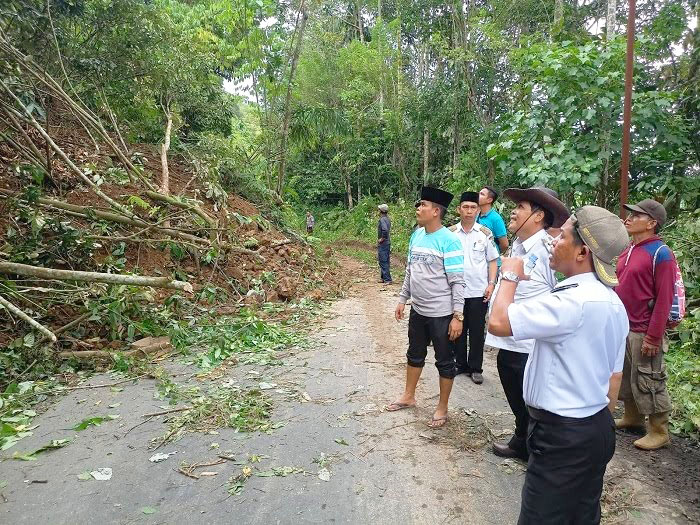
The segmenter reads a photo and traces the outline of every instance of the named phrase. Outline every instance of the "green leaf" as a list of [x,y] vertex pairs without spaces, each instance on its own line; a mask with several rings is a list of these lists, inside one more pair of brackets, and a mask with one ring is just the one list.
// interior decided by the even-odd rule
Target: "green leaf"
[[338,444],[346,446],[349,446],[348,442],[343,438],[337,438],[333,440]]
[[141,509],[142,513],[148,515],[157,513],[157,509],[152,507],[146,506]]
[[81,431],[86,429],[90,426],[100,426],[103,422],[113,420],[118,418],[118,415],[108,415],[106,416],[99,416],[86,419],[72,427],[71,426],[71,430],[77,431]]
[[65,439],[53,440],[48,444],[43,446],[33,452],[22,454],[16,451],[12,458],[25,461],[35,461],[38,454],[51,450],[61,448],[69,444],[72,440],[72,438]]
[[78,480],[82,481],[86,481],[92,479],[90,472],[86,471],[77,475]]

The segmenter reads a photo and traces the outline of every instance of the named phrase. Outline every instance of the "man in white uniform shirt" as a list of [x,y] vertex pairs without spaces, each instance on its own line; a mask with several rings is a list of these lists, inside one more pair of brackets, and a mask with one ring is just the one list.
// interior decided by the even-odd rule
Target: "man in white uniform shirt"
[[[497,263],[499,256],[492,233],[488,228],[475,222],[480,211],[479,204],[479,193],[472,191],[462,193],[457,210],[460,216],[460,222],[451,228],[460,240],[464,251],[464,276],[465,280],[464,309],[464,327],[461,337],[452,343],[457,369],[457,374],[466,373],[476,385],[483,383],[483,355],[486,313],[488,308],[488,302],[494,290],[498,268]],[[469,343],[467,350],[467,339]]]
[[[550,240],[546,230],[551,227],[560,228],[569,216],[567,208],[558,198],[558,194],[549,188],[536,187],[525,189],[509,189],[504,192],[505,196],[515,202],[516,206],[511,214],[508,228],[515,238],[509,256],[523,259],[530,278],[519,286],[515,295],[515,303],[523,303],[543,294],[548,294],[557,284],[554,272],[549,265],[549,254],[546,243]],[[516,340],[512,337],[500,337],[490,332],[486,336],[486,344],[499,350],[497,358],[497,367],[500,380],[510,407],[515,417],[515,432],[508,443],[493,442],[492,448],[495,454],[502,457],[527,459],[526,437],[529,417],[523,398],[523,380],[526,363],[534,345],[534,340]]]
[[629,324],[624,306],[612,288],[617,284],[614,266],[618,253],[627,245],[626,231],[620,219],[605,209],[594,206],[583,206],[564,224],[561,234],[552,242],[551,267],[568,277],[551,292],[522,303],[513,302],[518,288],[527,282],[522,258],[507,258],[502,261],[502,279],[491,309],[489,331],[500,336],[513,336],[516,341],[534,339],[535,343],[526,368],[524,380],[524,397],[530,416],[527,443],[530,455],[523,489],[519,524],[596,524],[600,522],[600,500],[605,469],[615,450],[615,427],[611,413],[615,406],[620,386]]

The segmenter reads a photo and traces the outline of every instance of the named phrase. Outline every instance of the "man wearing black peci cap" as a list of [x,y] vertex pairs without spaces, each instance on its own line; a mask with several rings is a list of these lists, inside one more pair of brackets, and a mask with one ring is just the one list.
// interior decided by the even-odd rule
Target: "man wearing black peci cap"
[[628,242],[622,221],[608,210],[595,206],[583,206],[566,221],[559,236],[553,240],[549,265],[567,277],[553,291],[519,303],[515,299],[518,288],[528,282],[522,258],[505,258],[502,262],[502,278],[492,306],[488,331],[503,337],[535,340],[525,371],[523,391],[530,418],[527,438],[530,455],[522,493],[519,525],[564,524],[596,524],[601,521],[600,500],[606,466],[615,451],[615,430],[611,413],[616,403],[622,375],[626,338],[629,326],[624,306],[612,289],[617,283],[614,266],[618,254]]
[[453,195],[437,188],[423,187],[420,200],[416,205],[416,218],[419,228],[415,230],[410,239],[405,277],[395,315],[397,322],[403,318],[405,305],[409,298],[412,300],[409,318],[407,362],[405,391],[396,401],[387,406],[387,411],[395,411],[416,406],[415,392],[426,358],[428,341],[432,340],[435,353],[435,363],[440,377],[439,381],[440,393],[438,404],[429,425],[432,429],[442,427],[447,421],[448,401],[456,371],[454,356],[449,343],[457,339],[462,332],[464,287],[462,246],[458,238],[441,224]]
[[485,318],[488,307],[488,303],[496,284],[498,252],[494,243],[492,231],[476,222],[476,218],[479,213],[479,193],[472,191],[463,192],[457,209],[461,221],[451,228],[460,240],[464,255],[464,267],[465,289],[464,309],[465,325],[461,336],[453,345],[458,374],[466,373],[476,385],[483,383],[482,371],[485,328]]
[[[504,192],[505,196],[515,202],[516,206],[511,214],[508,228],[515,237],[511,250],[511,257],[522,258],[530,278],[518,287],[515,297],[515,303],[523,303],[543,294],[549,293],[557,284],[554,272],[550,267],[548,261],[549,255],[547,243],[550,238],[545,231],[550,227],[560,227],[569,217],[568,210],[553,190],[541,187],[534,187],[526,189],[509,189]],[[515,433],[507,444],[494,442],[492,446],[494,453],[499,456],[527,460],[528,454],[526,444],[527,429],[529,416],[523,398],[523,378],[528,357],[535,343],[534,339],[516,340],[511,336],[498,336],[490,332],[486,336],[486,344],[499,350],[497,358],[497,369],[506,397],[515,417]]]

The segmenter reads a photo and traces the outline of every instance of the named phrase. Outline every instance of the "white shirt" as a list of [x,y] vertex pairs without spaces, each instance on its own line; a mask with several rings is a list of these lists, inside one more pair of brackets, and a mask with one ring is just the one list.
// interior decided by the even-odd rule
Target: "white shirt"
[[[549,236],[543,228],[524,241],[517,238],[512,245],[511,257],[522,257],[527,264],[530,255],[536,256],[537,260],[528,280],[519,281],[514,298],[514,303],[523,303],[541,295],[549,293],[557,284],[555,274],[549,264],[549,252],[544,242],[549,240]],[[516,340],[512,337],[499,337],[487,332],[485,344],[501,349],[522,353],[530,353],[534,346],[534,340]],[[493,303],[493,299],[497,296],[501,280],[493,292],[491,306]]]
[[614,291],[601,283],[592,272],[577,275],[562,281],[553,292],[519,304],[512,303],[508,308],[508,316],[515,339],[536,339],[535,345],[525,368],[523,394],[527,405],[567,417],[581,418],[595,414],[610,403],[607,395],[611,374],[622,371],[629,324],[624,306]]
[[464,298],[470,298],[483,297],[488,283],[488,263],[497,259],[499,255],[494,243],[492,232],[476,222],[469,231],[465,231],[460,221],[456,226],[454,231],[461,243],[464,251],[464,278],[466,284]]

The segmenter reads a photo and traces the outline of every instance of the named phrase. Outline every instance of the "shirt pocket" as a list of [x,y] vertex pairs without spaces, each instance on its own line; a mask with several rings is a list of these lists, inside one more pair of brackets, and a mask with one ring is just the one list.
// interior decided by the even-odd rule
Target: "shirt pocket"
[[481,240],[473,241],[472,248],[472,257],[475,262],[483,262],[486,257],[486,246],[485,241]]

